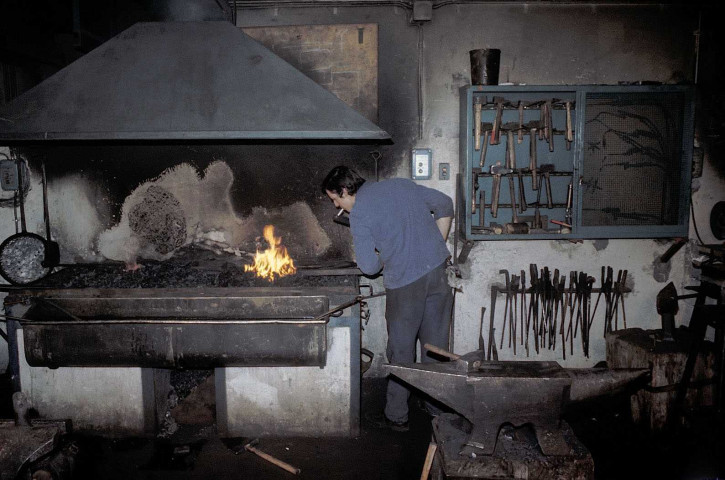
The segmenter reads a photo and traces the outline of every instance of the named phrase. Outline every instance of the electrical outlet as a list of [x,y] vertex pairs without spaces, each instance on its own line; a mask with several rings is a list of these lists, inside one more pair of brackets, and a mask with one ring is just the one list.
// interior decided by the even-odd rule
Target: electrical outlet
[[411,158],[412,162],[412,178],[415,180],[426,180],[431,178],[432,153],[432,149],[413,149]]
[[449,180],[450,178],[450,167],[449,163],[440,163],[439,166],[439,180]]

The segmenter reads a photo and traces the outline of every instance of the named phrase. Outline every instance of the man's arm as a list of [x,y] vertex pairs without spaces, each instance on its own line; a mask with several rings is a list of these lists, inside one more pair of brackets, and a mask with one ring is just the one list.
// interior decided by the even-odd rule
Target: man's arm
[[452,217],[441,217],[436,220],[436,224],[441,233],[442,236],[445,242],[447,240],[450,229],[452,221]]
[[373,275],[379,272],[384,267],[375,249],[375,245],[369,227],[365,225],[361,225],[359,221],[351,221],[351,232],[353,236],[353,241],[357,265],[364,274],[369,275]]
[[453,203],[450,197],[437,190],[419,185],[417,187],[425,203],[431,212],[438,228],[444,240],[447,241],[454,213]]

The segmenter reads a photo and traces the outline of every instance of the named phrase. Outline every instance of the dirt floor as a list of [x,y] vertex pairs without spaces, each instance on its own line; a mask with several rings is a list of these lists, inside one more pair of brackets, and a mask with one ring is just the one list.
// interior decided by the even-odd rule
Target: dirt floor
[[[722,429],[710,414],[694,418],[688,427],[672,434],[652,436],[631,423],[627,395],[619,395],[568,408],[566,418],[579,439],[591,452],[594,460],[596,480],[647,479],[713,479],[725,477],[725,443]],[[205,426],[181,426],[174,434],[164,438],[107,438],[85,435],[75,435],[71,438],[79,447],[73,479],[278,479],[295,477],[243,449],[244,439],[219,439],[213,424]],[[411,396],[410,432],[400,433],[374,428],[365,416],[381,410],[384,402],[384,379],[363,379],[361,434],[356,438],[261,438],[258,448],[301,469],[300,479],[419,479],[431,433],[430,418],[420,406],[420,397]],[[4,397],[2,413],[7,413],[8,404]],[[4,383],[2,391],[6,394],[8,385]]]

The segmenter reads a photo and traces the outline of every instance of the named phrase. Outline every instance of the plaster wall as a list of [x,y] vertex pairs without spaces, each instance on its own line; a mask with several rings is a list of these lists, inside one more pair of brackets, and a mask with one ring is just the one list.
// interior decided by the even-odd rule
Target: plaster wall
[[[391,133],[396,144],[384,150],[383,177],[410,177],[410,148],[432,147],[434,175],[440,163],[450,163],[453,179],[458,171],[459,115],[459,87],[470,84],[469,50],[479,48],[501,48],[500,83],[539,85],[586,84],[613,84],[646,80],[668,83],[694,81],[696,10],[687,6],[508,3],[449,4],[434,9],[432,21],[416,26],[410,22],[411,12],[398,7],[324,8],[285,8],[240,10],[237,18],[240,25],[292,25],[297,24],[375,22],[379,24],[380,126]],[[599,278],[602,265],[629,271],[626,305],[627,327],[658,328],[661,324],[655,309],[655,294],[671,280],[679,290],[692,282],[691,257],[697,254],[693,232],[691,242],[664,265],[657,260],[671,242],[658,240],[601,240],[572,243],[565,241],[531,241],[477,242],[462,270],[463,276],[455,304],[454,351],[462,354],[477,347],[481,307],[486,307],[484,335],[486,344],[490,309],[490,285],[505,281],[499,270],[507,269],[513,273],[528,269],[530,262],[568,275],[573,269]],[[705,244],[714,242],[707,226],[710,207],[725,196],[725,182],[716,173],[706,155],[704,176],[694,182],[695,217]],[[372,317],[363,332],[363,346],[377,353],[368,375],[382,375],[379,367],[384,361],[385,341],[384,300],[375,299],[368,302]],[[601,312],[593,325],[589,358],[579,350],[567,355],[566,367],[587,367],[605,358]],[[455,197],[454,180],[439,180],[418,181]],[[545,351],[529,358],[562,361],[561,351]],[[525,358],[518,347],[516,358],[506,345],[498,351],[500,359]],[[497,301],[496,327],[500,335],[503,296]],[[686,306],[677,320],[686,323],[689,316]],[[420,95],[417,75],[419,48],[421,64]],[[381,279],[369,280],[379,291],[382,287]]]

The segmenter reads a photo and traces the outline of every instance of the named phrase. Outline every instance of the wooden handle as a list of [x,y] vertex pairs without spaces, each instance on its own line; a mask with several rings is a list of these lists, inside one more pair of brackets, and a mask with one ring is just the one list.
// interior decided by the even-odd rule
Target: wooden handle
[[501,176],[499,175],[494,175],[493,180],[492,196],[491,205],[491,216],[495,219],[497,216],[498,207],[499,199],[500,188]]
[[489,132],[490,131],[486,130],[483,133],[483,143],[481,147],[481,151],[479,163],[481,168],[483,168],[485,161],[485,160],[489,138]]
[[530,136],[530,162],[529,167],[531,171],[532,177],[532,190],[538,190],[539,186],[537,175],[537,156],[536,131],[532,129]]
[[502,118],[502,114],[503,104],[499,102],[496,106],[496,113],[494,119],[494,123],[492,129],[490,140],[490,145],[496,145],[500,143],[500,130]]
[[509,178],[509,182],[510,198],[512,213],[512,219],[514,223],[518,223],[517,208],[515,196],[515,190],[514,179],[513,174],[510,174],[508,178]]
[[430,344],[426,343],[423,347],[427,350],[435,353],[449,358],[453,360],[456,360],[460,358],[460,355],[455,354]]
[[480,202],[479,209],[479,227],[484,227],[485,223],[485,190],[481,190]]
[[551,219],[550,222],[561,226],[571,228],[572,226],[573,225],[560,221]]
[[508,160],[509,161],[508,168],[512,169],[516,169],[516,162],[515,145],[513,136],[514,134],[512,130],[509,130],[507,136]]
[[545,185],[547,197],[547,208],[551,209],[553,208],[552,191],[549,172],[548,174],[548,171],[545,175],[546,185]]
[[549,149],[550,153],[554,151],[554,133],[553,128],[552,107],[551,103],[547,103],[547,121],[548,131]]
[[518,132],[517,143],[520,144],[523,142],[523,130],[524,108],[523,103],[521,100],[519,103],[519,127]]
[[251,446],[245,446],[245,450],[249,451],[271,463],[295,475],[300,473],[301,469],[294,467],[291,465],[278,459]]
[[566,102],[566,132],[567,140],[570,142],[574,141],[573,140],[572,124],[571,111],[571,104],[570,102]]
[[482,104],[478,103],[474,105],[474,148],[477,152],[481,147],[481,120]]
[[429,445],[424,463],[423,469],[421,475],[420,480],[427,480],[430,473],[430,471],[437,447],[437,444],[431,442]]

